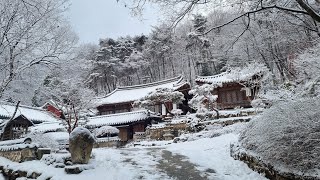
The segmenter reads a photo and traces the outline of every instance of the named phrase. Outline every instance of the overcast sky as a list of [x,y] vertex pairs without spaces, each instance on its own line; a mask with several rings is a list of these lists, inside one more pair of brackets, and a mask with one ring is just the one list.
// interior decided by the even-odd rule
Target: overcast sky
[[98,43],[99,38],[103,38],[110,37],[115,38],[120,36],[148,34],[152,29],[151,25],[157,25],[157,16],[155,8],[149,8],[149,10],[144,12],[143,20],[141,20],[137,17],[132,17],[128,8],[124,7],[124,4],[118,3],[114,0],[70,0],[71,6],[68,15],[74,30],[75,30],[79,37],[81,43]]

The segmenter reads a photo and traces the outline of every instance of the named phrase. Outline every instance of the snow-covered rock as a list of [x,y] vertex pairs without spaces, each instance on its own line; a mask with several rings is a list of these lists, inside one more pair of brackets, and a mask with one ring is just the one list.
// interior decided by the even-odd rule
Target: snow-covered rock
[[95,139],[88,129],[81,127],[77,127],[70,133],[69,142],[69,147],[71,155],[72,162],[75,163],[83,164],[87,164],[90,158],[91,153]]

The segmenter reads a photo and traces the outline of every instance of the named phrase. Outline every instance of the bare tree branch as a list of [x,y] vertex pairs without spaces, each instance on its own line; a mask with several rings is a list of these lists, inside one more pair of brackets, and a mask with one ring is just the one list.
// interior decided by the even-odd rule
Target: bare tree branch
[[304,0],[296,0],[296,1],[300,6],[302,8],[312,17],[315,21],[320,22],[320,17],[319,13],[315,12],[317,11],[315,10]]
[[302,14],[309,15],[307,12],[295,9],[286,8],[284,7],[280,7],[276,5],[271,5],[273,6],[263,6],[259,9],[254,10],[246,12],[227,22],[218,26],[213,27],[211,28],[203,34],[207,34],[209,33],[213,30],[223,27],[230,24],[243,17],[252,14],[269,9],[277,9],[291,12],[298,13]]

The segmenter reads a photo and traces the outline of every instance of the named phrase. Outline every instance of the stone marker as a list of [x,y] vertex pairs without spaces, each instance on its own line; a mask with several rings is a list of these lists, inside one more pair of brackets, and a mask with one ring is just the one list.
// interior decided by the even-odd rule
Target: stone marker
[[71,157],[72,163],[77,164],[87,164],[90,158],[91,153],[95,139],[88,129],[81,127],[77,127],[70,133],[69,142],[69,150],[71,154]]
[[164,135],[163,136],[165,140],[172,140],[174,137],[174,135],[173,135],[171,130],[170,129],[168,130],[162,130],[164,131]]

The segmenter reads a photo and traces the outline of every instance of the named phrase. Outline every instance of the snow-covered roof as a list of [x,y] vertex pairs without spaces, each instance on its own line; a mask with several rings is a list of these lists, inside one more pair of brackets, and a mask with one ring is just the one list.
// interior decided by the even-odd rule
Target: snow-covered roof
[[240,67],[229,70],[231,71],[224,72],[220,74],[212,76],[196,76],[198,77],[194,80],[197,82],[213,84],[221,85],[224,83],[228,83],[245,81],[249,79],[250,79],[256,75],[261,76],[267,70],[265,66],[258,64],[251,64],[247,66],[242,68],[240,68]]
[[213,84],[217,84],[233,82],[236,81],[232,78],[230,78],[228,77],[229,73],[225,72],[217,75],[211,76],[196,76],[198,77],[194,80],[197,82],[200,82]]
[[1,146],[0,147],[0,151],[11,151],[23,149],[30,148],[34,148],[38,146],[35,144],[13,144],[15,145]]
[[47,122],[36,125],[32,127],[30,127],[30,131],[33,132],[40,132],[42,133],[49,132],[62,131],[67,129],[61,124],[57,122],[51,123],[52,122],[45,123]]
[[118,125],[135,122],[147,119],[149,116],[149,114],[146,109],[141,111],[137,111],[129,112],[114,114],[106,115],[91,117],[88,118],[88,122],[86,125],[86,127],[91,128],[99,127],[109,125],[109,126],[114,125]]
[[146,96],[148,93],[153,91],[158,88],[172,88],[176,90],[188,83],[183,79],[182,75],[177,77],[160,81],[151,83],[138,85],[130,86],[119,87],[104,97],[97,98],[96,105],[98,106],[106,104],[113,104],[127,102],[132,102],[140,99]]
[[18,139],[10,140],[0,141],[0,146],[7,146],[16,144],[20,144],[25,143],[23,142],[27,139],[25,138],[22,138]]
[[[49,112],[41,108],[25,106],[23,105],[19,105],[17,112],[15,116],[16,117],[20,116],[18,115],[23,115],[28,119],[34,122],[57,122],[60,120],[59,119],[55,117]],[[13,114],[15,110],[16,106],[5,102],[0,102],[0,119],[6,119],[10,118]]]

